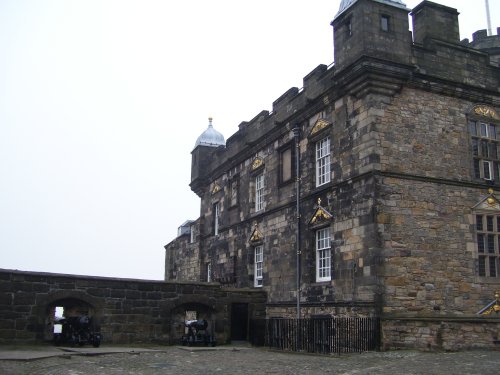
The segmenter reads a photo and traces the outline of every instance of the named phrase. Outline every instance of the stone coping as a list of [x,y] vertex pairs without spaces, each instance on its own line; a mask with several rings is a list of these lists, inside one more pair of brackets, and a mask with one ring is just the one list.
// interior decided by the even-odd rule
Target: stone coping
[[393,320],[410,321],[435,321],[458,322],[483,323],[500,323],[500,316],[466,316],[462,317],[452,316],[413,316],[391,315],[384,315],[379,318],[383,321]]
[[[153,284],[152,283],[168,285],[197,285],[217,287],[221,287],[221,284],[217,282],[207,282],[185,281],[175,281],[155,280],[113,277],[99,276],[71,274],[55,273],[36,271],[30,271],[7,269],[0,268],[0,274],[9,274],[33,276],[46,277],[69,278],[83,280],[83,279],[90,280],[104,280],[111,281],[147,283]],[[222,289],[230,291],[253,292],[263,292],[260,290],[255,290],[255,288],[237,288],[225,287]]]

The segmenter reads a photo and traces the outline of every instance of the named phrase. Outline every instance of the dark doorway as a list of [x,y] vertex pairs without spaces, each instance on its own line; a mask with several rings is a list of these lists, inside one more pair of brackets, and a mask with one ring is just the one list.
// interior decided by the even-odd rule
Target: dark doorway
[[248,303],[233,303],[231,310],[231,341],[246,341],[248,338]]

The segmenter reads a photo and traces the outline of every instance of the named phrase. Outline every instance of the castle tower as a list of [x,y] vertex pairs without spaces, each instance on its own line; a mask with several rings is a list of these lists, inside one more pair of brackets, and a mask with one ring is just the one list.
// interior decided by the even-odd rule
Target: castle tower
[[190,185],[192,190],[201,197],[202,191],[202,187],[205,186],[205,180],[207,171],[209,170],[208,165],[210,161],[210,155],[217,147],[225,147],[225,141],[223,135],[212,127],[212,118],[209,118],[209,124],[207,129],[200,135],[196,141],[195,146],[192,152],[191,183]]
[[334,29],[334,57],[336,70],[340,71],[363,57],[379,58],[405,64],[410,63],[411,53],[411,35],[409,31],[408,15],[409,11],[401,0],[343,0],[337,14],[331,24]]

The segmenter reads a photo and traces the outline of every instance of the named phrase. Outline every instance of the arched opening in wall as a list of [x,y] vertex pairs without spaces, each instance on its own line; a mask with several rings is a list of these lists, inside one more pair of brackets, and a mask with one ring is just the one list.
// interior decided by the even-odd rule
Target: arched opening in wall
[[216,315],[214,309],[206,305],[199,303],[186,303],[179,306],[172,310],[171,315],[172,322],[171,339],[172,343],[179,343],[185,345],[203,344],[206,345],[215,345],[216,339]]
[[76,298],[64,298],[51,302],[46,309],[44,339],[48,341],[57,341],[65,338],[76,341],[75,343],[83,344],[87,339],[90,340],[90,333],[99,332],[98,322],[96,316],[96,309],[89,303]]

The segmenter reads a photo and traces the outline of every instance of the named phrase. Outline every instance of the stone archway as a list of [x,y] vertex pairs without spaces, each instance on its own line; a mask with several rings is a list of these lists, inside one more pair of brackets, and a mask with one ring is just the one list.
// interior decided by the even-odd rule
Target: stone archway
[[97,330],[100,325],[100,321],[102,314],[102,302],[99,300],[80,291],[59,291],[49,295],[46,299],[40,302],[37,314],[37,319],[39,323],[39,328],[36,336],[46,341],[52,341],[54,332],[54,322],[56,314],[56,308],[61,308],[65,318],[69,317],[86,315],[92,318],[92,324]]
[[187,332],[184,322],[187,320],[206,320],[208,323],[208,330],[215,338],[216,334],[216,312],[214,308],[206,304],[194,302],[186,302],[175,307],[171,310],[169,315],[170,319],[170,344],[178,344],[182,338]]

